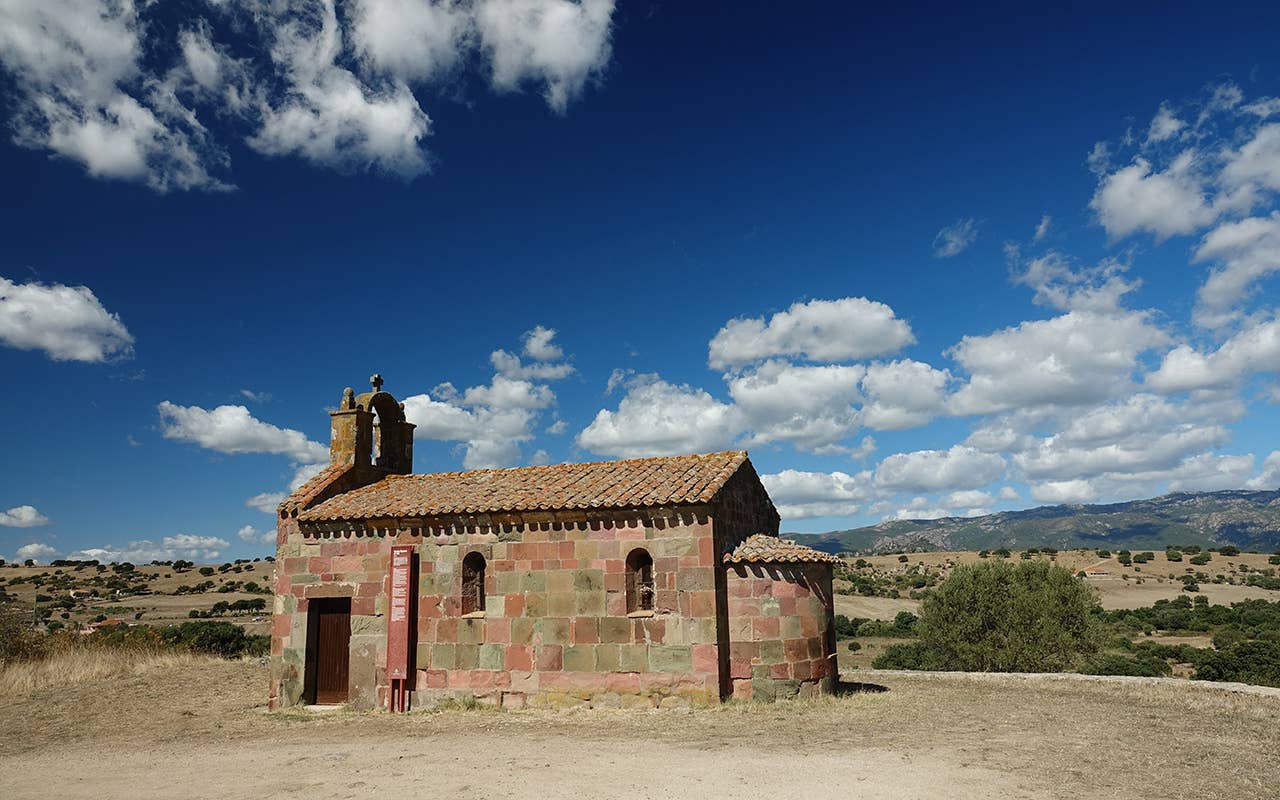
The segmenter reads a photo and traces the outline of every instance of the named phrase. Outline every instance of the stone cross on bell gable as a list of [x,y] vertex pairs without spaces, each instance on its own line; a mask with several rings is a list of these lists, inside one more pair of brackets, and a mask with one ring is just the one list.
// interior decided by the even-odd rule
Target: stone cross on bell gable
[[370,377],[370,381],[372,388],[375,393],[381,391],[381,388],[384,382],[382,376],[376,373]]

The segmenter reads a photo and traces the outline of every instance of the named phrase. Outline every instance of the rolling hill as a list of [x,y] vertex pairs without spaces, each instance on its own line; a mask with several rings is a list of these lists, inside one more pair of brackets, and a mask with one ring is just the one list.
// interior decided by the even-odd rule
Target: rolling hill
[[873,526],[819,534],[788,534],[803,543],[828,552],[875,552],[1055,547],[1061,549],[1093,547],[1159,549],[1174,543],[1210,547],[1232,544],[1244,550],[1273,551],[1280,547],[1280,491],[1233,491],[1173,493],[1150,499],[1102,505],[1058,505],[965,518],[946,518],[930,520],[889,520]]

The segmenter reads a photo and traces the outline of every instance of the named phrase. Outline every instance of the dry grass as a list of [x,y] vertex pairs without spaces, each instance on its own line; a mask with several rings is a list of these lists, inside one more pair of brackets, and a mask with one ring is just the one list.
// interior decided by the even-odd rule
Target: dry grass
[[140,675],[155,671],[185,671],[220,661],[214,657],[183,652],[135,650],[106,647],[73,646],[62,648],[43,659],[12,664],[0,669],[0,700],[13,700],[47,689],[91,684],[109,679]]

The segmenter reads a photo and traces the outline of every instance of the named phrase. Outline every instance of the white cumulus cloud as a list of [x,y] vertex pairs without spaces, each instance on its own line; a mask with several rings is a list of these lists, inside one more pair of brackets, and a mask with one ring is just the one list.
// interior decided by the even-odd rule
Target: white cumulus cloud
[[730,320],[715,336],[709,344],[709,365],[716,369],[735,367],[779,356],[797,356],[813,361],[843,361],[874,357],[894,352],[916,341],[909,325],[896,317],[893,310],[885,304],[860,297],[847,297],[836,300],[817,300],[793,304],[788,310],[775,314],[766,322],[763,318]]
[[20,547],[16,551],[19,561],[30,559],[40,562],[44,562],[57,557],[60,552],[55,548],[43,543],[30,543]]
[[953,491],[978,488],[998,479],[1004,473],[1005,461],[1000,455],[983,452],[971,446],[955,445],[948,450],[923,450],[891,455],[882,460],[875,470],[875,485],[883,490],[919,492]]
[[227,454],[264,453],[285,455],[298,463],[316,463],[328,461],[328,447],[309,440],[299,431],[281,428],[254,418],[246,407],[237,405],[223,405],[210,410],[195,406],[180,406],[165,400],[158,405],[163,434],[166,438],[194,443],[208,449]]
[[75,287],[58,284],[47,285],[38,283],[17,284],[0,276],[0,343],[19,349],[44,351],[51,359],[63,361],[102,362],[112,358],[126,357],[132,354],[133,337],[117,315],[106,310],[92,291],[84,286]]
[[23,528],[43,526],[49,523],[48,517],[38,511],[33,505],[21,505],[0,513],[0,526]]
[[577,437],[577,444],[587,450],[604,455],[624,457],[642,457],[712,451],[729,447],[739,429],[732,406],[718,401],[705,391],[684,385],[673,385],[651,374],[631,378],[628,390],[616,411],[601,409],[592,422]]

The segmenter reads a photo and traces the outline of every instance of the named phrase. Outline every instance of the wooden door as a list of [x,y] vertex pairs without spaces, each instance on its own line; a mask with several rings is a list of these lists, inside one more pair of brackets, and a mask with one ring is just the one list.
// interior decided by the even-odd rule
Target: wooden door
[[316,608],[317,621],[316,630],[316,682],[315,703],[320,704],[340,704],[348,701],[350,622],[350,598],[324,598],[310,601]]

